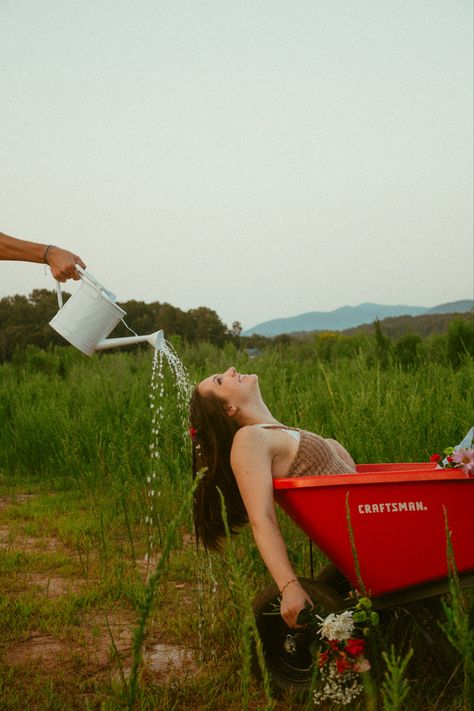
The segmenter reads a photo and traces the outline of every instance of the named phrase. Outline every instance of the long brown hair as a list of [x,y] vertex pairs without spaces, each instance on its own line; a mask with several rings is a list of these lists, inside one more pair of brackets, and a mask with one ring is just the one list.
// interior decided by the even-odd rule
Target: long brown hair
[[194,494],[194,518],[197,541],[202,542],[205,548],[218,549],[225,534],[225,529],[222,513],[221,500],[218,489],[223,493],[228,524],[231,532],[236,533],[238,528],[249,521],[230,463],[230,455],[232,444],[238,425],[224,412],[224,402],[213,394],[202,396],[195,387],[190,402],[190,420],[193,443],[193,477],[202,474]]

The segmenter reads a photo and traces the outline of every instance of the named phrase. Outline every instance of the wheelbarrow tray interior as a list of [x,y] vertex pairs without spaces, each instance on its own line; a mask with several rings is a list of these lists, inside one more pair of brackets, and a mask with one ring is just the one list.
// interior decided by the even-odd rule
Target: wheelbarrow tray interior
[[356,588],[360,588],[350,535],[352,529],[360,573],[364,586],[369,594],[376,596],[444,578],[448,575],[446,521],[450,532],[457,573],[474,571],[474,478],[468,478],[462,470],[441,470],[431,463],[359,464],[355,474],[327,475],[274,479],[274,493],[276,501]]

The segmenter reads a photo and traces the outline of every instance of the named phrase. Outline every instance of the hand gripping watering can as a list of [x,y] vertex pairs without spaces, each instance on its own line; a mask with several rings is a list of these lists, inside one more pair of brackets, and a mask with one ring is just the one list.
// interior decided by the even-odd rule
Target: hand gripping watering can
[[106,289],[88,272],[76,265],[81,278],[81,284],[75,293],[63,304],[60,282],[56,282],[59,310],[50,322],[49,325],[74,346],[87,355],[92,355],[94,351],[145,342],[149,343],[156,349],[162,348],[164,344],[164,335],[162,329],[150,335],[106,339],[106,337],[125,316],[126,312],[116,304],[116,296]]

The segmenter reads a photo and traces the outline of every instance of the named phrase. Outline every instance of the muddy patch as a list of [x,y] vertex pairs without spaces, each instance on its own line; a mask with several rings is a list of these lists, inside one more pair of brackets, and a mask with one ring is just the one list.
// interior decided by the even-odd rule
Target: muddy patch
[[66,641],[58,637],[38,632],[33,632],[27,639],[13,644],[6,652],[5,657],[8,664],[15,666],[37,665],[48,671],[59,666],[63,660],[71,654],[70,644]]
[[136,617],[133,612],[121,609],[116,609],[107,613],[103,612],[94,612],[84,616],[77,634],[77,642],[88,662],[92,664],[97,668],[104,668],[117,661],[117,657],[125,660],[132,652],[133,633],[136,625]]
[[[47,673],[59,672],[67,666],[79,666],[96,674],[112,671],[113,677],[119,680],[123,674],[126,678],[130,676],[132,665],[133,633],[135,628],[136,620],[129,612],[121,610],[105,615],[88,615],[79,628],[65,631],[64,637],[33,631],[27,638],[11,644],[5,651],[5,662],[11,666],[40,668]],[[151,677],[162,683],[166,683],[198,674],[199,668],[194,651],[183,646],[161,643],[147,643],[144,649],[142,662],[144,671]]]
[[0,549],[13,549],[25,552],[66,552],[67,550],[62,542],[53,537],[46,538],[29,536],[19,532],[15,535],[7,526],[0,527]]
[[[24,532],[21,527],[16,526],[2,525],[0,528],[0,549],[8,549],[12,548],[26,552],[39,552],[43,551],[50,552],[65,551],[65,546],[61,541],[53,536],[48,535],[47,537],[31,535]],[[15,496],[4,497],[0,499],[0,512],[11,506],[24,504],[39,497],[35,494],[19,494]]]
[[[6,664],[16,669],[18,673],[28,673],[33,669],[52,678],[62,675],[67,668],[70,673],[97,676],[130,676],[133,658],[133,637],[137,624],[137,613],[118,604],[102,609],[79,608],[74,621],[63,628],[56,623],[52,632],[35,629],[28,631],[24,637],[3,645],[2,654]],[[199,671],[196,654],[191,649],[174,643],[177,637],[165,633],[150,621],[143,650],[142,669],[151,678],[168,685],[178,679],[196,675]],[[9,578],[4,580],[3,594],[17,597],[31,592],[36,599],[55,599],[84,592],[91,581],[82,577],[62,575],[57,570],[49,572],[29,572],[23,568],[12,571]],[[77,559],[77,552],[72,552],[58,539],[45,533],[45,537],[30,535],[41,531],[40,527],[22,529],[18,523],[0,526],[0,550],[27,553],[60,553]],[[164,589],[170,616],[175,613],[177,597],[181,607],[193,607],[189,584],[179,581],[168,581]],[[145,583],[155,571],[160,555],[154,551],[152,556],[134,561],[136,572]],[[0,498],[0,511],[14,505],[27,505],[33,494],[19,494]],[[28,567],[33,567],[35,559],[32,555]],[[191,537],[185,544],[193,545]],[[42,556],[40,562],[44,566]]]
[[12,505],[28,503],[30,500],[38,498],[37,494],[25,494],[19,494],[12,496],[7,496],[0,498],[0,511],[1,511]]
[[0,526],[0,548],[4,548],[12,546],[11,545],[11,541],[12,537],[11,535],[10,528],[7,526]]
[[159,557],[158,555],[154,555],[149,557],[146,556],[142,558],[135,559],[134,563],[137,571],[141,578],[144,582],[148,582],[151,575],[155,572]]
[[[25,666],[34,663],[48,671],[58,670],[68,662],[80,662],[83,667],[92,668],[97,671],[115,665],[118,656],[127,660],[131,655],[135,617],[126,611],[114,611],[109,614],[90,614],[85,616],[79,627],[70,627],[64,631],[64,636],[51,635],[37,631],[31,631],[27,638],[16,642],[9,646],[5,653],[6,662],[13,666]],[[56,583],[62,588],[64,580]]]
[[[149,645],[143,650],[142,663],[143,669],[147,676],[157,682],[166,684],[183,678],[196,676],[200,671],[194,651],[185,647],[176,645],[161,643]],[[131,657],[127,660],[123,660],[120,674],[117,670],[112,676],[118,681],[122,678],[122,674],[125,679],[129,679],[131,672]]]
[[144,665],[159,681],[166,681],[177,677],[192,676],[197,674],[199,670],[193,651],[184,647],[180,646],[165,644],[156,644],[146,648],[143,657]]
[[26,583],[29,587],[33,586],[48,598],[57,598],[68,594],[81,592],[87,584],[85,580],[67,578],[59,576],[53,576],[45,574],[32,573],[26,577]]

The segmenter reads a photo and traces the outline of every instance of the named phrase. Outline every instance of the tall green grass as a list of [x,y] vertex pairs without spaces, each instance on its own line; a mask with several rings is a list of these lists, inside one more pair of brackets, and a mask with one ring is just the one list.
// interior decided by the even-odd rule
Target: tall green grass
[[[289,424],[307,428],[340,439],[359,461],[417,460],[426,458],[430,453],[459,440],[471,423],[474,388],[472,360],[467,359],[459,369],[430,362],[418,369],[384,368],[367,363],[362,353],[351,359],[342,359],[332,364],[324,363],[306,351],[305,360],[298,359],[298,346],[279,352],[274,351],[252,360],[229,345],[221,351],[206,344],[184,350],[182,356],[194,381],[234,364],[241,370],[257,372],[263,395],[276,417]],[[148,400],[151,366],[150,352],[104,354],[90,358],[73,356],[60,353],[31,353],[21,361],[0,366],[0,467],[11,476],[16,474],[46,479],[64,479],[95,483],[142,477],[148,466],[150,427]],[[165,379],[164,416],[161,440],[164,476],[179,481],[188,467],[174,387],[168,370]]]
[[[159,436],[160,459],[152,464],[158,475],[160,496],[154,502],[165,540],[168,527],[179,521],[166,567],[160,567],[160,592],[152,601],[135,572],[136,561],[148,551],[147,517],[149,504],[147,477],[150,472],[151,421],[149,399],[152,359],[151,350],[109,353],[87,358],[67,347],[47,353],[30,348],[0,367],[0,493],[32,490],[44,494],[28,511],[28,525],[43,526],[47,533],[58,537],[77,552],[81,575],[96,585],[86,604],[120,600],[136,611],[137,621],[148,617],[168,623],[162,610],[165,598],[162,581],[180,579],[196,589],[193,615],[173,618],[173,632],[199,645],[199,659],[210,675],[174,688],[156,688],[140,677],[136,666],[128,704],[140,698],[141,708],[188,708],[192,698],[200,709],[240,709],[233,678],[242,672],[242,691],[246,705],[252,698],[247,671],[242,669],[241,626],[231,614],[239,595],[248,608],[248,590],[259,593],[269,578],[247,528],[233,543],[231,559],[206,554],[180,544],[180,538],[192,532],[190,444],[183,436],[182,419],[171,374],[165,365],[164,414]],[[333,362],[322,361],[312,346],[292,344],[252,359],[229,343],[222,350],[205,343],[179,350],[193,381],[235,365],[242,372],[257,372],[263,396],[277,419],[340,440],[358,462],[420,461],[460,440],[471,425],[474,384],[472,359],[466,358],[455,368],[432,361],[419,368],[384,367],[361,351]],[[456,685],[437,702],[440,692],[420,678],[417,688],[416,679],[410,678],[412,708],[462,708],[463,689]],[[279,514],[283,535],[298,574],[309,575],[308,545],[305,536],[286,516]],[[38,612],[46,627],[51,615],[28,598],[18,604]],[[111,708],[125,707],[123,692],[109,689]],[[137,633],[135,657],[138,661],[144,629]],[[23,615],[22,631],[35,623],[29,621],[34,612]],[[261,709],[270,704],[268,698],[261,697]],[[232,594],[228,591],[228,579],[234,580]],[[10,560],[11,570],[22,566]],[[319,553],[316,564],[324,560]]]

